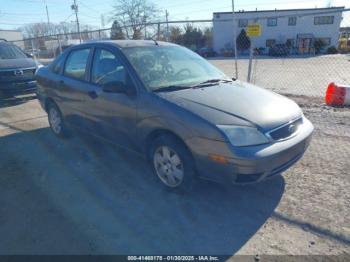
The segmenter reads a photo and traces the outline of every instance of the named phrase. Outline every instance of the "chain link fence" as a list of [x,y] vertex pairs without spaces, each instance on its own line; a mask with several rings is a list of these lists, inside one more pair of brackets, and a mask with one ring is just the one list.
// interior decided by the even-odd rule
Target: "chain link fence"
[[[254,83],[282,94],[293,95],[302,95],[310,97],[322,97],[328,84],[334,82],[349,84],[350,80],[349,60],[350,44],[350,10],[342,8],[319,8],[321,9],[289,10],[282,11],[274,10],[269,12],[263,11],[236,12],[233,18],[232,12],[214,13],[213,19],[207,20],[178,21],[158,22],[137,25],[138,31],[136,35],[138,39],[152,39],[173,42],[187,47],[208,58],[229,76],[237,77],[242,80]],[[30,38],[12,42],[44,64],[48,63],[68,47],[83,42],[119,38],[118,33],[112,28],[98,30],[54,35],[35,38]],[[136,37],[132,27],[120,27],[119,29],[125,39]],[[249,29],[250,25],[260,25],[261,34],[249,37]],[[237,38],[234,46],[233,38]],[[236,58],[236,66],[232,58]]]
[[[137,39],[152,39],[173,42],[187,47],[206,57],[214,57],[215,62],[230,76],[238,76],[239,79],[248,81],[271,89],[277,92],[318,96],[320,91],[317,87],[326,86],[328,82],[332,81],[350,83],[349,74],[347,67],[347,57],[346,53],[350,51],[350,29],[346,28],[340,32],[338,28],[342,25],[350,25],[350,12],[347,8],[316,11],[304,10],[306,11],[291,10],[287,12],[278,11],[272,12],[236,12],[233,19],[232,12],[214,13],[213,19],[208,20],[174,21],[149,23],[138,26]],[[45,64],[49,62],[68,47],[82,42],[119,38],[113,28],[104,29],[74,33],[60,34],[20,40],[12,42]],[[258,24],[261,28],[261,35],[248,37],[248,27],[253,24]],[[124,38],[131,39],[134,35],[131,27],[120,27]],[[234,56],[237,62],[237,69],[233,63],[224,60],[233,58]],[[296,76],[299,81],[294,81]],[[233,44],[236,37],[236,45]],[[277,73],[281,77],[275,77]],[[303,76],[302,86],[300,83]]]

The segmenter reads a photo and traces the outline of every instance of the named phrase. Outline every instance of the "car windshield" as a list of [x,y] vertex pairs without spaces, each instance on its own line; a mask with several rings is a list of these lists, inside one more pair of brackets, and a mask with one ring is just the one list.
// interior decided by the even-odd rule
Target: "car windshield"
[[152,47],[132,47],[124,49],[124,52],[143,82],[149,90],[154,91],[167,87],[174,87],[174,90],[180,86],[191,86],[214,79],[228,79],[228,77],[200,56],[184,47],[174,46],[160,46],[156,45]]
[[8,44],[1,44],[0,47],[0,59],[15,59],[26,58],[26,56],[18,47]]

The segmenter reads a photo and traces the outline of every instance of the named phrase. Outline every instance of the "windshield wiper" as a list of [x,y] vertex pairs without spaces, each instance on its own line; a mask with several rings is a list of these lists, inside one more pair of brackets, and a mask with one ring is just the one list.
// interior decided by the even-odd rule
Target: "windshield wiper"
[[208,85],[220,83],[230,83],[234,81],[227,79],[210,79],[205,81],[192,86],[193,88],[206,86]]
[[178,85],[172,85],[158,88],[158,89],[152,91],[155,92],[168,92],[186,89],[196,88],[208,86],[217,84],[218,83],[230,83],[234,81],[227,79],[210,79],[203,82],[193,85],[186,86]]
[[180,90],[193,88],[191,87],[193,86],[187,86],[175,85],[171,85],[169,86],[161,87],[155,90],[152,91],[155,92],[168,92]]

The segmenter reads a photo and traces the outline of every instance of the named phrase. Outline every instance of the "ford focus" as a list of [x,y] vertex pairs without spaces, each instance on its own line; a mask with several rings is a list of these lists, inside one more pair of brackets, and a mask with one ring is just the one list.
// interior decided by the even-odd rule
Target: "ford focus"
[[59,137],[66,137],[71,129],[77,129],[116,145],[136,151],[147,158],[160,181],[168,187],[183,187],[192,183],[195,176],[224,183],[240,184],[258,182],[278,175],[290,167],[302,157],[310,142],[313,130],[313,126],[296,103],[285,97],[262,88],[237,80],[233,80],[195,53],[183,47],[169,43],[153,41],[120,40],[114,41],[89,42],[69,48],[49,65],[38,70],[36,76],[38,86],[37,95],[43,108],[48,114],[49,123],[53,133]]

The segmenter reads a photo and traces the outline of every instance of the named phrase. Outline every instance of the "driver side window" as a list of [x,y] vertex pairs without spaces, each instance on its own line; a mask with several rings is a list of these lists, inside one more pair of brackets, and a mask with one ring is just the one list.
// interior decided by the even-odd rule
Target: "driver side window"
[[102,86],[112,82],[120,82],[127,86],[127,72],[120,59],[110,51],[104,49],[98,48],[95,52],[93,61],[92,72],[92,82],[98,85]]

